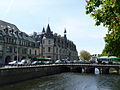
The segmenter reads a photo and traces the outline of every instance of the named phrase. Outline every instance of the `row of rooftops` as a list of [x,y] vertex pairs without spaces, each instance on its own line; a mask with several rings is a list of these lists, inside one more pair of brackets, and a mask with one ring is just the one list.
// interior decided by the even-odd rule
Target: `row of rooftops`
[[4,36],[12,37],[16,38],[23,39],[33,42],[37,42],[35,41],[40,42],[42,41],[39,41],[43,39],[43,37],[50,38],[55,38],[65,40],[66,38],[66,41],[72,44],[75,44],[73,42],[67,39],[66,34],[66,30],[65,28],[64,35],[64,36],[59,35],[56,33],[53,34],[53,30],[52,32],[48,23],[48,25],[46,29],[46,31],[44,27],[41,34],[36,34],[38,33],[34,32],[33,35],[29,35],[24,32],[21,31],[13,24],[0,20],[0,32],[1,30]]
[[65,28],[64,32],[64,36],[58,35],[57,33],[53,33],[53,30],[52,32],[48,23],[47,29],[46,27],[46,31],[44,27],[41,34],[37,34],[35,31],[33,35],[36,39],[37,41],[38,39],[41,43],[44,38],[46,38],[44,39],[49,38],[54,39],[54,43],[57,44],[61,44],[68,45],[74,48],[74,51],[76,49],[76,45],[71,41],[67,39],[66,34],[67,33]]
[[30,41],[35,42],[35,40],[27,34],[26,33],[21,31],[13,24],[8,23],[4,21],[0,20],[0,31],[2,31],[2,33],[4,36],[13,37],[19,39],[24,39]]
[[65,37],[66,33],[66,29],[65,28],[64,35],[65,36],[58,35],[57,33],[53,33],[53,30],[52,32],[48,23],[48,25],[46,31],[44,27],[41,33],[42,34],[38,34],[37,32],[34,32],[32,36],[34,37],[36,41],[39,40],[41,40],[45,38],[49,38],[56,39],[62,41],[66,41],[66,45],[67,43],[71,44],[69,43],[74,44],[73,41],[67,39],[67,37]]

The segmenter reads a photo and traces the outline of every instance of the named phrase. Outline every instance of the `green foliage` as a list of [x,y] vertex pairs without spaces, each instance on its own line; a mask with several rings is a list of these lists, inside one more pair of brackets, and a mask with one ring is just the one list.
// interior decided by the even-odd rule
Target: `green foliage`
[[83,49],[80,53],[80,58],[86,60],[90,60],[91,56],[90,53],[84,50]]
[[109,56],[105,49],[107,48],[104,48],[101,55],[99,56]]
[[120,39],[120,1],[118,0],[90,0],[87,2],[86,9],[86,14],[90,14],[90,16],[94,18],[96,22],[95,25],[97,26],[101,24],[102,22],[104,26],[108,28],[108,33],[105,38],[105,42],[106,44],[102,54],[105,55],[109,55],[120,56],[120,45],[119,47]]

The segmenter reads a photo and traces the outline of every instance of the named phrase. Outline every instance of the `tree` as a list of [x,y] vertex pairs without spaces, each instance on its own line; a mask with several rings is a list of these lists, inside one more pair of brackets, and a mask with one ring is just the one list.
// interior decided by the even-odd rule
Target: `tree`
[[90,60],[91,56],[90,53],[84,50],[83,49],[80,53],[80,58],[86,60]]
[[106,44],[104,50],[102,51],[108,55],[111,55],[120,56],[120,45],[119,47],[120,39],[120,1],[118,0],[88,0],[90,1],[85,1],[87,2],[86,9],[86,14],[90,14],[90,16],[94,18],[96,22],[95,25],[97,25],[97,26],[101,24],[102,22],[103,26],[104,26],[108,28],[108,33],[105,38],[105,42]]

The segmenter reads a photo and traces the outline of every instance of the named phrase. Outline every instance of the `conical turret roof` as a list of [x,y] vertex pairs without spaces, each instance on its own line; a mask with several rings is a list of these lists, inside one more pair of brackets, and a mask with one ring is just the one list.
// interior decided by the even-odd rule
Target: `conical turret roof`
[[51,30],[49,24],[48,25],[46,31],[46,33],[51,33]]
[[42,33],[45,33],[45,28],[43,27]]

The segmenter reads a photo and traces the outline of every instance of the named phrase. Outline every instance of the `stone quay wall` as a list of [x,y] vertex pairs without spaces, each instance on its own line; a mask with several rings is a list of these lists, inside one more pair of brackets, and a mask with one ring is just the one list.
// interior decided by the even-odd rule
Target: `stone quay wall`
[[37,78],[44,76],[46,76],[60,73],[64,72],[63,68],[61,66],[57,65],[48,65],[42,66],[42,65],[40,66],[36,66],[22,67],[16,67],[12,68],[14,67],[10,68],[0,68],[0,86],[14,83],[27,80]]
[[101,65],[97,64],[53,64],[49,65],[45,65],[29,66],[17,66],[1,67],[0,70],[0,86],[14,83],[18,82],[32,79],[41,77],[51,75],[57,74],[65,72],[76,72],[83,73],[81,72],[88,73],[93,73],[94,75],[95,71],[95,67],[96,68],[98,69],[100,74],[108,74],[110,73],[110,69],[112,68],[116,70],[116,74],[119,74],[120,69],[120,65],[103,65],[99,64]]

